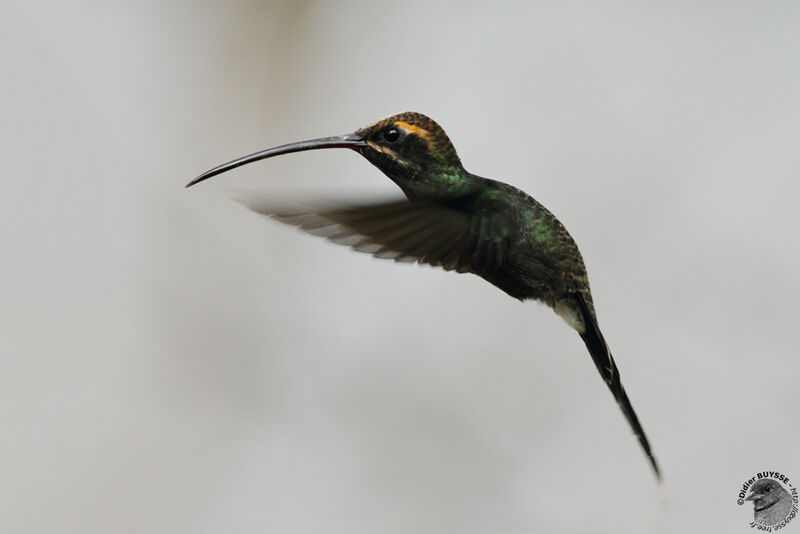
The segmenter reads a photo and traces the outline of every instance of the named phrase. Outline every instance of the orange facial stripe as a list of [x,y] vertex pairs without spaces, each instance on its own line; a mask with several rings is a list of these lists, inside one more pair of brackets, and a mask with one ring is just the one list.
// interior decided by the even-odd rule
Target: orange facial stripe
[[425,129],[408,123],[404,121],[396,121],[394,125],[404,129],[408,132],[417,135],[423,139],[427,142],[429,142],[429,138],[430,132]]

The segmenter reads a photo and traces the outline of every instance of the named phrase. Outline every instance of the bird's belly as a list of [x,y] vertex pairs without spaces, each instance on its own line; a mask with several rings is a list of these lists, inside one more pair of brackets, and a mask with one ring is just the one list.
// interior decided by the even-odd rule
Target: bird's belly
[[488,273],[474,273],[477,274],[509,295],[522,301],[527,300],[539,300],[552,307],[558,299],[557,297],[560,293],[544,280],[533,279],[525,274],[518,271],[512,268],[508,268],[500,272]]

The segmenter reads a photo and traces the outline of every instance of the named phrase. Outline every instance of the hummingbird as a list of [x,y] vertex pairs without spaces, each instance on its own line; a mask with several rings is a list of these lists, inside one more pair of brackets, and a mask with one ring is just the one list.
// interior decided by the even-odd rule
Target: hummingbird
[[580,335],[598,371],[610,390],[644,451],[659,482],[662,476],[650,445],[621,381],[619,370],[598,325],[586,269],[577,245],[561,222],[545,207],[526,193],[506,183],[477,176],[465,170],[453,145],[444,130],[431,118],[416,112],[406,112],[387,117],[348,134],[290,143],[260,151],[212,168],[188,183],[188,187],[240,166],[271,157],[309,150],[341,148],[355,150],[381,171],[401,189],[406,198],[369,203],[329,206],[290,206],[266,202],[251,203],[249,207],[259,213],[375,257],[437,266],[449,271],[475,274],[520,301],[535,300],[546,304]]

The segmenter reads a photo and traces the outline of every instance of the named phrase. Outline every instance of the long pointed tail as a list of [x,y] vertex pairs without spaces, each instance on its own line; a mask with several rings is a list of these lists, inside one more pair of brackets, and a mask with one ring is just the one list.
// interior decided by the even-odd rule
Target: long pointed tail
[[594,315],[590,310],[582,294],[576,293],[576,300],[582,316],[585,327],[584,332],[580,333],[598,370],[609,388],[639,441],[650,462],[658,480],[661,481],[661,473],[644,431],[621,382],[619,371],[599,328]]

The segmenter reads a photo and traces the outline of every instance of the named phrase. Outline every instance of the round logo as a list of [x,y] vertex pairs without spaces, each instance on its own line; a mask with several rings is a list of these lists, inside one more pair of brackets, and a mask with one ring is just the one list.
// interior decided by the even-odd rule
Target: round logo
[[738,495],[737,504],[742,505],[750,501],[753,505],[753,521],[749,523],[751,527],[761,531],[771,532],[783,528],[798,514],[799,506],[798,489],[791,484],[788,476],[776,471],[764,471],[758,473],[743,483]]

